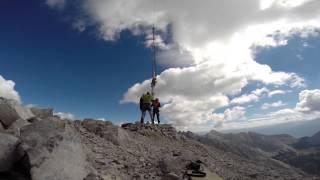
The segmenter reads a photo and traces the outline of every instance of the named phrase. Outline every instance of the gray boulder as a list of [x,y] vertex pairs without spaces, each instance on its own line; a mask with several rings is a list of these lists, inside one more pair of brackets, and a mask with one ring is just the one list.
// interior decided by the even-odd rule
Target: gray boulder
[[95,174],[91,173],[90,172],[84,180],[105,180],[103,178]]
[[181,178],[177,175],[174,173],[169,173],[165,175],[162,177],[162,180],[181,180]]
[[110,122],[109,121],[93,120],[89,119],[85,119],[85,120],[81,122],[81,124],[85,129],[94,134],[111,142],[116,145],[121,145],[125,144],[130,143],[131,139],[130,135],[123,129],[119,127],[114,125]]
[[30,109],[33,114],[37,117],[41,119],[45,119],[51,117],[53,117],[54,116],[53,109],[51,108],[42,109],[33,107],[33,108]]
[[4,128],[1,122],[0,123],[0,132],[5,130],[4,129]]
[[19,119],[17,120],[11,124],[11,125],[7,131],[8,132],[10,132],[16,136],[20,136],[20,130],[21,128],[30,124],[27,120],[21,119]]
[[186,160],[180,157],[174,157],[168,156],[164,158],[159,162],[159,166],[162,172],[162,173],[166,174],[173,173],[178,173],[182,171],[180,170],[183,170],[187,162]]
[[86,169],[87,165],[86,156],[81,140],[74,126],[71,122],[66,121],[56,118],[50,118],[34,123],[21,129],[21,138],[24,144],[23,145],[24,149],[28,155],[31,167],[31,175],[33,180],[82,180],[87,176],[88,172]]
[[22,119],[26,120],[30,118],[34,117],[34,115],[29,108],[23,107],[19,105],[19,103],[13,100],[9,100],[2,98],[0,98],[0,120],[5,127],[5,128],[9,127],[12,123],[19,119]]
[[19,139],[11,135],[3,133],[0,133],[0,172],[3,172],[8,171],[16,160],[17,156],[17,147],[19,143]]

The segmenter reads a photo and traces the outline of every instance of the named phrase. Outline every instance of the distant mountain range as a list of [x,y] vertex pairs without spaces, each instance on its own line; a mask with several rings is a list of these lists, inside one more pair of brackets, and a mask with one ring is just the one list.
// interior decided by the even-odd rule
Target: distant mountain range
[[320,132],[319,132],[315,134],[311,137],[305,137],[301,138],[298,142],[294,144],[294,147],[298,149],[303,149],[315,147],[320,147]]
[[298,138],[307,136],[311,136],[319,131],[320,123],[320,118],[317,118],[317,119],[305,121],[301,121],[284,123],[259,127],[250,128],[242,129],[238,129],[222,131],[224,133],[230,133],[249,132],[255,132],[268,135],[281,134],[288,134]]
[[320,131],[312,136],[308,137],[296,138],[290,135],[285,134],[275,135],[265,135],[253,132],[247,132],[223,134],[216,131],[212,131],[204,135],[195,135],[191,133],[187,134],[188,137],[196,140],[202,143],[212,147],[217,147],[226,152],[234,153],[239,155],[250,159],[257,160],[266,157],[281,161],[292,166],[300,169],[308,173],[320,175]]

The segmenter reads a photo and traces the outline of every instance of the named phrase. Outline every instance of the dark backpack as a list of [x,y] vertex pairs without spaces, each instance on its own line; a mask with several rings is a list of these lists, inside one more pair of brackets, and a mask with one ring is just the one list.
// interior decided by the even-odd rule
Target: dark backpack
[[185,167],[189,170],[199,171],[201,166],[199,162],[198,161],[196,162],[191,162]]
[[185,167],[189,170],[191,170],[191,172],[188,172],[188,171],[184,174],[190,177],[205,177],[206,175],[206,173],[201,171],[201,163],[203,163],[199,160],[195,162],[191,162]]

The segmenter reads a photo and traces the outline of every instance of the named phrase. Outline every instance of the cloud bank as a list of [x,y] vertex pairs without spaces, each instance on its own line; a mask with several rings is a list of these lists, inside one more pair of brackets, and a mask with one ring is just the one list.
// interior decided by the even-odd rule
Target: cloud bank
[[21,99],[19,94],[15,89],[15,82],[11,81],[12,80],[8,80],[4,79],[0,74],[0,97],[4,97],[4,98],[16,100],[17,102],[21,103]]
[[52,8],[59,9],[63,9],[65,5],[65,0],[46,0],[46,4]]
[[[81,12],[74,19],[74,23],[81,22],[81,31],[85,30],[87,25],[97,27],[97,35],[108,41],[115,41],[119,39],[121,31],[128,30],[135,35],[142,35],[146,37],[146,45],[150,39],[152,25],[157,29],[157,42],[160,50],[159,55],[159,63],[170,67],[158,75],[158,83],[156,89],[156,94],[165,104],[162,111],[168,121],[180,129],[187,130],[199,130],[216,125],[225,120],[224,127],[228,127],[228,118],[231,129],[233,125],[229,117],[236,117],[240,119],[244,114],[245,109],[232,107],[232,105],[240,105],[260,100],[261,95],[253,94],[242,94],[243,88],[251,84],[258,83],[268,86],[295,88],[306,86],[303,78],[293,72],[275,72],[268,65],[260,64],[255,59],[255,47],[269,47],[284,46],[292,35],[298,35],[305,37],[318,35],[317,30],[320,26],[320,2],[316,0],[223,0],[204,0],[200,2],[195,0],[170,0],[152,1],[148,0],[82,0],[77,2]],[[150,80],[146,80],[130,87],[124,96],[121,102],[126,103],[137,103],[140,95],[150,89]],[[230,110],[222,115],[214,112],[220,108],[227,108]],[[270,96],[284,93],[279,91],[270,93]],[[75,4],[66,0],[65,4]],[[267,119],[258,119],[264,123]],[[236,95],[238,99],[230,99]],[[56,6],[48,3],[51,8]],[[248,121],[246,123],[253,123],[256,121]]]
[[60,117],[62,119],[71,120],[75,120],[76,119],[74,114],[70,113],[60,112],[55,112],[54,115]]
[[305,90],[301,92],[300,91],[299,98],[299,102],[297,105],[297,109],[303,112],[308,112],[306,113],[315,112],[320,112],[320,90],[318,89],[314,89],[316,90]]
[[276,101],[278,102],[270,103],[264,103],[261,108],[262,109],[263,109],[266,110],[264,109],[275,108],[285,106],[286,104],[281,101]]

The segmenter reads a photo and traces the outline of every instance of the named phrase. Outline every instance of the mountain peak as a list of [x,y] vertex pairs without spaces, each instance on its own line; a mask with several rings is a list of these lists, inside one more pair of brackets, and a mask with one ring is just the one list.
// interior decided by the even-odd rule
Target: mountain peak
[[5,124],[0,130],[0,147],[9,147],[0,152],[0,179],[9,179],[34,180],[38,179],[55,180],[61,180],[65,179],[74,180],[82,179],[86,180],[133,179],[153,179],[157,180],[172,179],[181,179],[186,176],[190,176],[188,167],[193,162],[201,162],[200,167],[207,175],[208,179],[271,179],[278,177],[285,179],[312,179],[312,176],[286,164],[281,163],[253,149],[249,149],[241,143],[234,143],[236,139],[212,130],[208,135],[203,136],[188,132],[177,132],[175,128],[166,124],[155,125],[149,124],[129,123],[118,126],[109,121],[105,121],[90,119],[72,121],[54,116],[52,109],[41,109],[24,107],[18,104],[0,103],[0,118],[1,124]]

